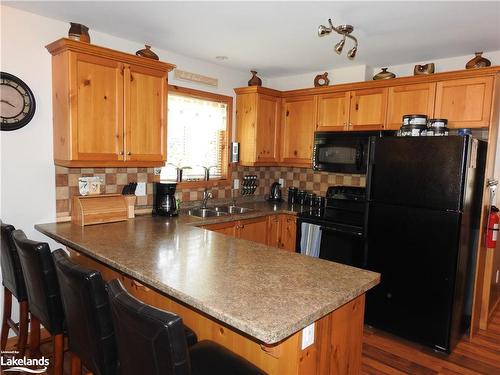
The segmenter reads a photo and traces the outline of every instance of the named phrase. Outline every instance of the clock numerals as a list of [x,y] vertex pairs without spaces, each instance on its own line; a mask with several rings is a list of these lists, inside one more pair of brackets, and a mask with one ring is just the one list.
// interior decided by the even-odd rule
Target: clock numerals
[[29,87],[19,78],[5,72],[0,72],[0,85],[2,86],[0,92],[0,106],[1,104],[0,120],[1,130],[16,130],[26,125],[34,116],[36,106],[33,94]]

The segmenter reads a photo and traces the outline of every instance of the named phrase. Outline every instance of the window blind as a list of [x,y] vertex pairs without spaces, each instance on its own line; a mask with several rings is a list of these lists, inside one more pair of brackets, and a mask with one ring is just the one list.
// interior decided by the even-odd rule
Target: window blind
[[204,167],[211,167],[210,172],[211,178],[221,178],[224,172],[224,154],[227,142],[227,105],[223,103],[180,95],[170,94],[168,98],[167,165],[162,169],[161,180],[176,180],[176,167],[190,167],[183,170],[183,181],[189,181],[204,180]]

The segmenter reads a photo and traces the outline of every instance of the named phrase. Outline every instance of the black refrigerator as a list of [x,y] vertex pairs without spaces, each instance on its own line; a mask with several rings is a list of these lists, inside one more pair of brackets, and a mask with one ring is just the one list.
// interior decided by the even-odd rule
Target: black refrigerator
[[365,323],[444,352],[450,352],[454,346],[469,326],[471,306],[475,249],[478,239],[486,153],[486,143],[470,137],[448,136],[444,137],[388,137],[376,139],[369,170],[368,195],[369,201],[367,243],[367,269],[381,273],[381,283],[367,293]]

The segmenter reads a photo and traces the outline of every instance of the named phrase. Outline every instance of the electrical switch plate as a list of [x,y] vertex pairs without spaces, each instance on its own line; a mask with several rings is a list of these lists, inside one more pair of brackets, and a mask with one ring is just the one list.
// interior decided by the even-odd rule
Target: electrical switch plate
[[135,195],[138,196],[145,196],[146,194],[146,183],[144,182],[138,182],[137,185],[135,192]]
[[283,187],[284,187],[284,179],[282,178],[280,178],[279,181],[280,186]]
[[302,330],[302,342],[301,349],[303,350],[314,343],[315,325],[315,323],[312,323],[312,324],[306,327]]
[[239,189],[240,187],[240,180],[238,179],[234,179],[233,184],[233,189]]

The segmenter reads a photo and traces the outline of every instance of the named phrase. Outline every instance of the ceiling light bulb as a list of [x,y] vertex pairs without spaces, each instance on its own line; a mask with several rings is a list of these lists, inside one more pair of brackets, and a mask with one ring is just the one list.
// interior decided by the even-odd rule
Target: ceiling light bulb
[[336,44],[334,48],[336,53],[340,55],[343,49],[345,42],[345,36],[343,39]]
[[318,28],[318,36],[322,37],[323,36],[327,35],[327,34],[331,33],[332,30],[329,28],[323,25],[320,25]]
[[357,46],[355,46],[350,50],[348,51],[347,56],[350,59],[354,59],[356,55],[357,51]]

